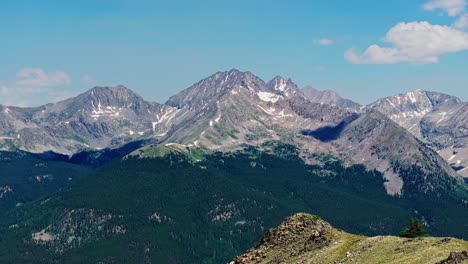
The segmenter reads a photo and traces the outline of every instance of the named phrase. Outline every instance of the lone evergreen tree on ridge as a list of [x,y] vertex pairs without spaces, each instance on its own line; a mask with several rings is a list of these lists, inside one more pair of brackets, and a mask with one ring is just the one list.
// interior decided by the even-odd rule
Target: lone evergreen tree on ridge
[[423,237],[428,235],[421,221],[415,218],[413,218],[410,223],[410,226],[400,233],[400,237],[414,238],[419,237]]

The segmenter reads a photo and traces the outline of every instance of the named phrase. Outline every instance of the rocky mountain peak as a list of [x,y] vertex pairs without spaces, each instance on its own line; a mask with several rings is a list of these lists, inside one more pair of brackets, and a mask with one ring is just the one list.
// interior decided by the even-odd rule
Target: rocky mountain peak
[[[270,252],[275,251],[283,252],[290,256],[300,254],[298,253],[322,248],[328,246],[332,240],[332,226],[328,223],[322,220],[317,216],[303,213],[299,213],[288,218],[276,228],[270,229],[264,236],[258,245],[235,259],[229,264],[251,264],[263,262]],[[278,259],[271,262],[273,263],[285,263]]]
[[146,113],[148,109],[156,107],[156,104],[147,102],[140,96],[131,90],[122,85],[111,87],[95,87],[73,98],[71,98],[48,107],[52,111],[58,110],[60,111],[65,108],[82,112],[85,110],[94,114],[112,110],[116,114],[117,109],[127,109],[138,114]]
[[312,86],[309,85],[302,88],[302,92],[307,99],[315,103],[325,104],[330,105],[336,106],[342,108],[358,110],[361,106],[359,104],[350,100],[342,98],[339,94],[333,91],[326,90],[324,91],[320,91],[316,89]]
[[275,246],[280,246],[287,242],[296,241],[305,238],[310,242],[320,246],[325,245],[329,242],[330,238],[331,225],[328,223],[320,219],[320,217],[303,213],[299,213],[287,218],[279,227],[270,230],[262,239],[260,243],[264,245],[271,244]]
[[268,88],[273,91],[275,92],[279,92],[287,97],[294,95],[300,94],[300,90],[297,86],[289,77],[289,79],[285,79],[281,76],[277,76],[271,80],[267,83]]
[[143,101],[143,99],[137,94],[131,90],[121,85],[113,87],[95,87],[87,91],[83,94],[88,98],[94,100],[99,100],[111,103],[115,103],[120,104],[137,100],[138,101]]
[[[428,114],[441,108],[450,108],[460,104],[462,102],[456,97],[440,93],[421,90],[416,90],[403,94],[382,98],[371,104],[367,107],[380,111],[405,128],[410,124],[411,126],[420,122],[420,120]],[[410,130],[410,132],[418,135],[420,131]]]
[[334,100],[340,96],[334,91],[327,90],[321,91],[317,89],[310,85],[308,85],[302,88],[303,92],[309,97],[314,98],[319,98],[323,99],[330,98],[329,100],[330,102],[330,99]]
[[468,103],[464,103],[456,97],[440,93],[421,90],[417,90],[406,93],[380,99],[368,106],[368,108],[375,109],[383,113],[417,137],[427,143],[437,151],[443,158],[447,160],[458,173],[464,176],[468,176],[468,158],[468,134],[466,129],[468,121],[467,116]]
[[233,68],[233,70],[222,72],[218,72],[198,82],[174,96],[170,97],[166,103],[167,105],[180,108],[185,106],[194,107],[202,106],[211,101],[216,101],[225,94],[230,93],[235,94],[242,90],[247,90],[251,92],[266,90],[266,83],[258,77],[249,72],[242,72]]
[[397,115],[401,113],[405,113],[405,115],[416,116],[420,117],[432,111],[436,107],[443,105],[450,105],[457,104],[461,102],[458,98],[444,94],[435,92],[430,92],[422,90],[417,90],[393,96],[382,98],[371,104],[369,106],[388,115]]

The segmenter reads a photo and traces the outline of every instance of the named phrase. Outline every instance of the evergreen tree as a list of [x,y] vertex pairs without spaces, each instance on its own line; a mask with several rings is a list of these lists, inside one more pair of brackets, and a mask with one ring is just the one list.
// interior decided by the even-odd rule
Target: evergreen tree
[[419,237],[427,236],[427,233],[421,221],[415,218],[411,220],[410,225],[410,226],[400,233],[400,237],[414,238]]

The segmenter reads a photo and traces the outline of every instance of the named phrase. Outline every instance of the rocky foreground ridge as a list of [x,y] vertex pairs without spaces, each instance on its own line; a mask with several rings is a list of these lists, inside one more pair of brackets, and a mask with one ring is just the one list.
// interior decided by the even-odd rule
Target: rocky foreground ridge
[[334,228],[328,223],[317,216],[303,213],[299,213],[288,218],[279,226],[268,231],[257,245],[242,255],[234,259],[230,264],[290,263],[304,264],[321,263],[402,263],[426,263],[442,264],[468,263],[468,241],[451,238],[428,237],[420,238],[405,238],[390,236],[367,237],[348,233]]

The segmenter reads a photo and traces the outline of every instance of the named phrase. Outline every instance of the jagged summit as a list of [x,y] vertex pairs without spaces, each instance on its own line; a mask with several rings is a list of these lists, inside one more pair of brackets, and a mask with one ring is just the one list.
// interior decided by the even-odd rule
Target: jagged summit
[[296,84],[290,79],[285,79],[280,76],[274,78],[268,82],[266,82],[257,76],[248,71],[243,72],[233,68],[232,70],[223,72],[218,72],[198,82],[174,96],[170,97],[166,104],[175,107],[181,107],[188,106],[191,108],[204,105],[211,101],[219,101],[221,97],[225,96],[241,94],[252,97],[256,95],[263,99],[284,97],[283,98],[302,95]]
[[296,95],[302,95],[299,88],[297,86],[290,78],[286,79],[280,76],[277,76],[271,80],[267,83],[267,85],[270,89],[274,91],[281,92],[284,96],[288,97]]
[[122,85],[118,85],[118,86],[111,87],[107,86],[101,87],[103,86],[98,86],[94,87],[79,95],[78,97],[83,95],[88,97],[100,99],[112,99],[126,101],[137,98],[143,100],[142,97],[130,89]]
[[66,103],[77,104],[89,105],[93,108],[99,108],[99,104],[100,106],[105,108],[109,107],[118,108],[126,108],[130,109],[135,112],[141,114],[149,109],[154,108],[154,103],[147,102],[139,95],[130,89],[122,85],[119,85],[114,87],[95,87],[77,96],[77,97],[66,100]]
[[187,106],[197,106],[202,105],[211,100],[217,100],[222,96],[229,92],[234,94],[240,91],[245,90],[252,92],[266,89],[266,85],[264,81],[250,72],[242,72],[233,68],[233,70],[222,72],[218,72],[196,83],[190,87],[175,95],[169,98],[166,104],[172,106],[178,107]]

